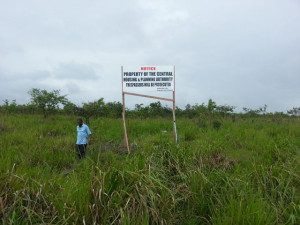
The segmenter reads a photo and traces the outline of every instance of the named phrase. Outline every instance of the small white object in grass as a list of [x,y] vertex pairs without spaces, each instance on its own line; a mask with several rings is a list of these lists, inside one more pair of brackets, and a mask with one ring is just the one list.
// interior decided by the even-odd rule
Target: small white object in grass
[[161,130],[161,133],[167,133],[167,131],[165,130]]

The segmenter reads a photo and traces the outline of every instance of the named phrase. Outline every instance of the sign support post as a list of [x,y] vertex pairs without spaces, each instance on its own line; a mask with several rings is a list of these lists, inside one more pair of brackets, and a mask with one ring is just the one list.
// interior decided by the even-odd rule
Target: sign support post
[[125,117],[125,94],[123,90],[123,65],[121,68],[122,85],[122,99],[123,109],[122,113],[123,121],[124,139],[128,152],[130,155],[130,151],[128,139],[126,126]]
[[175,101],[175,65],[173,68],[174,80],[173,78],[174,82],[173,98],[173,131],[174,135],[175,143],[178,144],[178,140],[176,126],[176,121],[175,112],[176,108]]

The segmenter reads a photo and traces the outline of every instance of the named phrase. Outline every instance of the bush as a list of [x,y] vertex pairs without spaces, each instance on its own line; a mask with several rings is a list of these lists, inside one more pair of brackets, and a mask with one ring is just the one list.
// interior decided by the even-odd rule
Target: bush
[[199,119],[198,122],[198,126],[201,128],[206,128],[207,126],[207,124],[205,120],[201,119]]
[[218,131],[220,128],[222,124],[220,121],[216,120],[214,120],[212,126],[213,124],[213,128]]
[[187,141],[191,141],[195,139],[196,139],[196,132],[193,130],[190,129],[184,132],[184,140]]

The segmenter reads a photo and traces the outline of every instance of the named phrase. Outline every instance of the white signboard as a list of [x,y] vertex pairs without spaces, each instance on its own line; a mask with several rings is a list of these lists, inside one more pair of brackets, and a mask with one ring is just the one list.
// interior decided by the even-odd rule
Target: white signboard
[[123,80],[123,91],[126,92],[149,91],[174,91],[174,66],[123,66],[122,78]]

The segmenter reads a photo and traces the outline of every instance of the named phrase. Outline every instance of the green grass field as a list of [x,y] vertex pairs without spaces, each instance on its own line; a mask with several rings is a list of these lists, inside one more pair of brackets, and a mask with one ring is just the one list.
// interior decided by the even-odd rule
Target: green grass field
[[74,145],[76,141],[76,117],[54,116],[46,118],[36,115],[1,115],[0,120],[0,223],[5,224],[220,224],[300,224],[300,118],[239,118],[233,123],[231,119],[219,119],[221,125],[219,129],[214,129],[213,123],[207,122],[199,125],[198,119],[179,118],[177,124],[179,135],[179,146],[174,145],[172,119],[130,119],[130,141],[132,154],[128,155],[123,140],[122,119],[103,119],[91,120],[90,128],[93,134],[92,143],[88,146],[87,157],[81,161],[76,158]]

